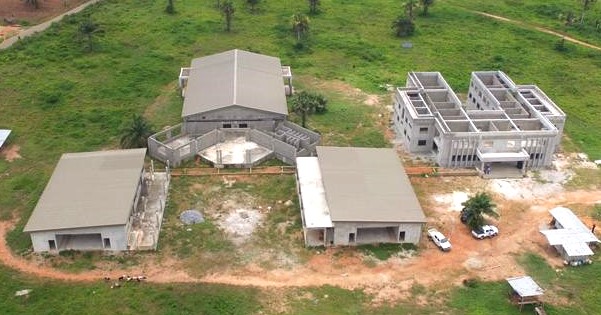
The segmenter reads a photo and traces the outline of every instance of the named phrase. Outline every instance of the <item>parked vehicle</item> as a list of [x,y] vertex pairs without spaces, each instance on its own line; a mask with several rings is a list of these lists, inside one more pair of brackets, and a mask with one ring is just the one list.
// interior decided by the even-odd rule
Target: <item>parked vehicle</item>
[[493,237],[497,235],[498,235],[498,228],[492,225],[484,225],[479,228],[472,230],[471,232],[474,237],[478,239],[483,239],[489,237]]
[[450,251],[452,246],[448,239],[440,232],[437,229],[433,228],[429,228],[427,232],[428,238],[432,240],[436,246],[440,248],[443,251]]

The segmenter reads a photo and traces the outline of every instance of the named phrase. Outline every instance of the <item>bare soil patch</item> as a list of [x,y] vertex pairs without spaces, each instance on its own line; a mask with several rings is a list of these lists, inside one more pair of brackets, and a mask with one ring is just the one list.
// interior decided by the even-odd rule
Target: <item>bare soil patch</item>
[[[37,9],[32,6],[28,5],[22,0],[2,0],[0,7],[0,23],[5,24],[21,24],[25,22],[29,24],[38,24],[51,18],[59,15],[89,0],[39,0]],[[14,23],[7,23],[7,21],[14,21]]]
[[14,145],[7,146],[0,149],[0,155],[4,157],[6,161],[11,162],[12,162],[17,159],[22,158],[19,152],[20,150],[20,146],[13,144]]

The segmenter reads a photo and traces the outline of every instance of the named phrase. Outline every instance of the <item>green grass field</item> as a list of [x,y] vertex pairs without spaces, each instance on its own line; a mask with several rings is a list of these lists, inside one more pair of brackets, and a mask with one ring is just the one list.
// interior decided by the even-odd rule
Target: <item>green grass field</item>
[[[479,11],[493,14],[530,24],[544,27],[599,46],[601,43],[601,26],[597,27],[597,22],[601,21],[601,5],[597,4],[593,5],[590,10],[585,12],[584,23],[580,23],[582,8],[582,1],[566,0],[543,1],[537,0],[507,0],[497,1],[475,0],[449,0],[447,2],[455,6],[461,7],[467,10]],[[566,17],[570,11],[574,16],[574,22],[570,25],[566,25]]]
[[[181,104],[176,85],[179,68],[190,63],[191,58],[237,48],[277,56],[292,67],[297,88],[314,89],[330,98],[330,109],[326,114],[309,117],[308,125],[324,134],[324,144],[333,145],[388,146],[376,121],[377,110],[348,99],[343,92],[314,83],[336,80],[372,94],[385,95],[382,84],[403,85],[407,71],[440,71],[457,92],[466,92],[471,70],[503,70],[518,84],[537,84],[568,114],[566,129],[571,150],[581,150],[594,159],[601,159],[601,127],[600,112],[601,53],[568,43],[566,52],[555,51],[556,37],[478,16],[465,8],[472,8],[563,30],[554,13],[576,6],[568,0],[539,5],[537,1],[438,1],[427,18],[418,17],[415,37],[401,40],[393,36],[389,24],[401,11],[400,2],[388,0],[359,1],[345,0],[322,0],[321,13],[311,16],[311,33],[304,47],[299,49],[290,30],[290,17],[297,12],[307,12],[306,1],[263,1],[257,14],[251,14],[241,0],[237,0],[232,33],[226,33],[214,0],[175,1],[177,15],[163,13],[166,1],[136,0],[106,0],[78,15],[69,17],[38,36],[24,40],[9,50],[0,52],[0,127],[14,130],[9,143],[19,145],[22,158],[12,162],[0,161],[0,218],[5,219],[15,215],[21,219],[16,230],[9,235],[10,245],[19,253],[30,246],[29,238],[20,232],[35,205],[61,153],[117,148],[120,127],[135,113],[143,113],[158,128],[179,123]],[[263,305],[256,289],[209,285],[156,285],[108,290],[104,283],[73,284],[34,279],[0,267],[0,291],[7,300],[0,304],[1,314],[81,314],[93,307],[97,313],[202,314],[254,314],[260,309],[271,310]],[[364,293],[327,287],[305,289],[316,298],[306,300],[289,295],[288,314],[421,314],[441,310],[454,314],[484,314],[490,306],[507,314],[519,312],[503,299],[506,287],[503,283],[483,283],[474,288],[458,288],[443,298],[435,308],[416,306],[410,301],[396,305],[371,308]],[[599,288],[589,280],[598,274],[598,262],[592,266],[570,269],[557,280],[548,275],[550,285],[559,285],[573,304],[549,307],[558,314],[595,314],[601,312],[597,303]],[[85,53],[77,28],[88,17],[100,24],[102,31],[95,36],[96,51]],[[597,32],[586,28],[564,30],[576,37],[600,43]],[[15,290],[33,287],[35,293],[28,299],[13,298]],[[588,15],[588,21],[599,16],[599,4]],[[401,49],[402,41],[412,41],[413,49]],[[72,269],[86,269],[88,265],[76,266]],[[214,227],[206,226],[207,234]]]

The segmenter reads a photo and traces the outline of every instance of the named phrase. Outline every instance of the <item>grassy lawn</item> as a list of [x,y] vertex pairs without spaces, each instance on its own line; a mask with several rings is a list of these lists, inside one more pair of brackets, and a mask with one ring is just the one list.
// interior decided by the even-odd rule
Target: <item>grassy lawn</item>
[[[170,194],[171,202],[166,211],[160,238],[160,254],[178,257],[191,274],[201,276],[211,272],[228,270],[252,261],[263,267],[289,267],[297,263],[309,254],[302,244],[302,227],[293,175],[263,176],[237,176],[173,177]],[[204,213],[206,222],[189,226],[183,225],[179,219],[180,212],[188,209],[197,209]],[[237,227],[238,234],[244,235],[245,231],[253,231],[253,235],[243,238],[236,237],[236,233],[225,233],[219,224],[223,222],[236,222],[231,224]],[[245,225],[249,220],[241,220],[236,214],[239,209],[244,210],[248,217],[254,217],[254,213],[261,215],[260,223],[253,225]]]
[[[122,287],[114,289],[110,288],[111,283],[99,282],[87,284],[59,282],[33,279],[20,275],[9,269],[0,266],[0,293],[3,297],[3,301],[0,305],[0,313],[5,314],[148,314],[241,314],[255,314],[261,307],[257,300],[258,290],[251,288],[214,285],[190,285],[186,284],[166,285],[143,283],[124,283]],[[17,290],[31,289],[32,291],[27,298],[14,296]]]
[[[564,33],[576,38],[599,46],[601,43],[601,28],[596,28],[596,22],[601,19],[601,6],[598,4],[593,5],[591,9],[585,13],[585,23],[581,26],[580,21],[582,6],[582,1],[564,0],[545,1],[535,0],[509,0],[497,1],[475,0],[449,0],[448,3],[469,10],[480,11],[497,15],[524,22],[533,25],[542,26],[559,32]],[[575,22],[570,26],[566,25],[566,17],[569,11],[575,14]]]
[[[582,150],[594,159],[601,159],[601,127],[598,83],[601,79],[601,53],[567,43],[567,52],[555,51],[556,37],[481,17],[464,9],[469,6],[562,30],[554,14],[576,5],[566,0],[536,6],[536,1],[438,1],[428,18],[418,18],[416,36],[406,40],[394,38],[389,24],[401,12],[400,3],[392,0],[355,1],[322,0],[322,13],[311,17],[311,34],[305,46],[297,48],[289,27],[291,14],[308,11],[306,1],[264,1],[255,15],[250,13],[241,0],[237,0],[232,33],[223,32],[223,21],[212,0],[175,2],[178,15],[164,15],[165,1],[106,0],[78,15],[69,17],[38,36],[24,40],[9,50],[0,52],[0,127],[14,130],[9,143],[19,145],[22,158],[10,163],[0,159],[0,218],[21,217],[17,229],[9,235],[9,243],[17,253],[30,247],[29,238],[21,232],[61,153],[117,148],[121,126],[135,113],[143,113],[158,129],[179,123],[181,104],[176,82],[180,67],[189,65],[191,58],[237,48],[278,56],[294,70],[296,88],[320,91],[330,100],[327,114],[310,116],[308,126],[320,132],[326,145],[388,147],[382,132],[388,124],[381,119],[383,107],[363,105],[363,96],[349,97],[348,87],[378,95],[385,106],[390,103],[384,84],[403,85],[408,71],[440,71],[457,92],[466,93],[471,71],[503,69],[518,84],[536,83],[568,114],[569,150]],[[299,247],[300,224],[293,176],[239,179],[230,187],[220,178],[175,178],[160,244],[161,250],[184,260],[195,275],[205,274],[225,259],[243,263],[248,255],[261,255],[266,247],[275,248],[275,256],[263,255],[265,266]],[[209,285],[146,285],[110,290],[105,283],[73,284],[30,279],[0,266],[0,294],[6,298],[0,305],[1,314],[81,314],[93,307],[97,314],[256,314],[262,307],[256,289]],[[441,311],[458,314],[518,313],[505,299],[507,286],[501,282],[457,289],[442,298],[439,306],[419,306],[411,301],[395,305],[371,307],[367,293],[328,287],[299,289],[287,291],[287,314],[420,314]],[[222,202],[239,195],[254,195],[250,205],[274,207],[264,218],[266,225],[257,229],[255,245],[241,250],[219,229],[211,216],[202,224],[184,228],[176,217],[186,208],[219,209],[206,201]],[[561,293],[573,304],[548,306],[556,314],[601,314],[598,298],[599,285],[590,280],[600,273],[599,263],[579,268],[570,268],[558,275],[533,255],[520,260],[538,278]],[[86,53],[77,29],[87,17],[100,24],[102,31],[95,36],[96,51]],[[64,257],[56,266],[73,271],[92,269],[95,257]],[[29,299],[13,298],[14,291],[26,288],[35,289]],[[598,42],[589,30],[567,30],[571,34]],[[588,14],[588,21],[599,15],[599,6]],[[401,49],[402,42],[411,40],[413,49]],[[369,249],[376,255],[390,255],[379,249]],[[292,201],[290,208],[276,201]],[[420,295],[424,288],[416,288],[414,294]],[[345,87],[336,89],[331,82]]]

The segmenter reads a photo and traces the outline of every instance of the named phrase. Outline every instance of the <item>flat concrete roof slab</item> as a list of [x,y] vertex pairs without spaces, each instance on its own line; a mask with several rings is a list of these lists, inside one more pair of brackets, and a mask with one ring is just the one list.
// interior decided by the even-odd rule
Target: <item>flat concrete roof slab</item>
[[[199,155],[205,159],[217,164],[228,165],[238,165],[247,163],[245,160],[247,150],[250,150],[251,154],[251,158],[250,163],[253,163],[262,159],[272,153],[272,151],[252,141],[247,141],[245,137],[243,136],[230,139],[227,139],[223,142],[217,144],[199,152]],[[217,151],[221,149],[222,159],[221,163],[218,163],[217,158]]]
[[317,157],[296,157],[298,179],[301,195],[301,199],[305,226],[308,228],[316,228],[333,227],[332,222],[327,202],[325,189],[323,185],[319,162]]

